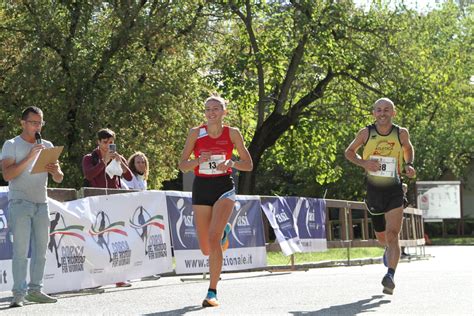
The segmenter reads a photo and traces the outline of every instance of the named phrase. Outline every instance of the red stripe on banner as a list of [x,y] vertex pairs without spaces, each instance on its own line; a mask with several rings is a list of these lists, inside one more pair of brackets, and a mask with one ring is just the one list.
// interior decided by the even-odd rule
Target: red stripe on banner
[[125,236],[129,236],[128,235],[125,231],[117,229],[111,229],[106,231],[109,232],[109,231],[114,232]]
[[128,234],[124,231],[114,228],[109,228],[99,232],[95,232],[91,230],[89,230],[89,234],[93,235],[97,235],[107,233],[113,232],[121,234],[125,236],[128,236]]
[[156,226],[162,229],[163,231],[165,228],[165,226],[163,224],[155,222],[149,224],[155,226]]
[[70,232],[56,232],[49,234],[52,235],[64,235],[73,236],[79,238],[84,241],[85,241],[85,238],[81,235],[76,233]]

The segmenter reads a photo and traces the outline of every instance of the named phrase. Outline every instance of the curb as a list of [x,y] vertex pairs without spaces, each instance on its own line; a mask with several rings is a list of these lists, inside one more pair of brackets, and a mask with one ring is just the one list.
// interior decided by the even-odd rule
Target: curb
[[[374,258],[364,258],[345,260],[340,260],[324,261],[312,263],[307,263],[295,264],[292,269],[291,265],[275,265],[269,266],[265,269],[260,270],[267,270],[271,272],[275,270],[306,270],[314,268],[341,267],[339,266],[359,266],[371,264],[382,264],[382,257],[376,257]],[[411,255],[405,258],[401,258],[399,262],[408,262],[420,260],[427,260],[433,256],[427,255],[423,256],[415,255]]]

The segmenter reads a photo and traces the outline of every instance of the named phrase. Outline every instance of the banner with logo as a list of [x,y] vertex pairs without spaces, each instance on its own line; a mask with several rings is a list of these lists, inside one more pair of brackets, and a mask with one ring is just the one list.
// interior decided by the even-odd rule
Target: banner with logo
[[285,197],[261,197],[261,205],[264,212],[268,219],[270,224],[274,230],[276,238],[280,246],[283,253],[288,256],[294,253],[304,251],[299,237],[295,219],[293,217],[293,208],[288,203]]
[[[157,191],[144,191],[131,193],[92,197],[61,203],[49,198],[50,222],[50,235],[47,249],[44,282],[45,291],[50,293],[88,288],[173,271],[165,193]],[[7,274],[11,276],[11,250],[1,262],[7,265]],[[8,285],[0,290],[10,290],[12,282],[11,277],[7,277]]]
[[[232,228],[229,238],[229,248],[224,252],[223,263],[223,271],[234,271],[262,267],[266,267],[266,251],[260,205],[260,198],[257,196],[246,196],[238,195],[233,212],[229,220],[232,226]],[[192,207],[191,192],[166,191],[167,200],[175,259],[176,263],[176,274],[200,273],[209,272],[209,264],[208,257],[203,255],[200,250],[197,236],[194,224],[194,213]]]
[[320,199],[299,197],[284,197],[289,207],[292,211],[294,220],[296,220],[296,232],[299,237],[302,252],[312,252],[327,251],[327,245],[325,221],[325,212],[326,204],[324,199]]
[[8,187],[0,187],[0,291],[4,291],[11,290],[12,284],[11,268],[12,246],[11,240],[9,234],[7,219],[8,197]]

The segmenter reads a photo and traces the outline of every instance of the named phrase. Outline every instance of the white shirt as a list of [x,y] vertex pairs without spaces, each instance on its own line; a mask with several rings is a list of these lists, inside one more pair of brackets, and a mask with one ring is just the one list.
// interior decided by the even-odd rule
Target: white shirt
[[142,190],[147,190],[147,182],[142,175],[137,174],[136,176],[134,173],[131,181],[128,181],[122,178],[122,180],[124,183],[128,188],[129,189]]

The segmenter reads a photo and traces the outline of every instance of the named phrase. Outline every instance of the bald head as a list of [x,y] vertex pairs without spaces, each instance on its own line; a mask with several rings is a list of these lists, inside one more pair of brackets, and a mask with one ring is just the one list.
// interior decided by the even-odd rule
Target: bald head
[[374,102],[373,108],[375,111],[375,108],[379,105],[389,105],[391,106],[393,110],[395,110],[395,106],[393,102],[388,98],[381,98]]

